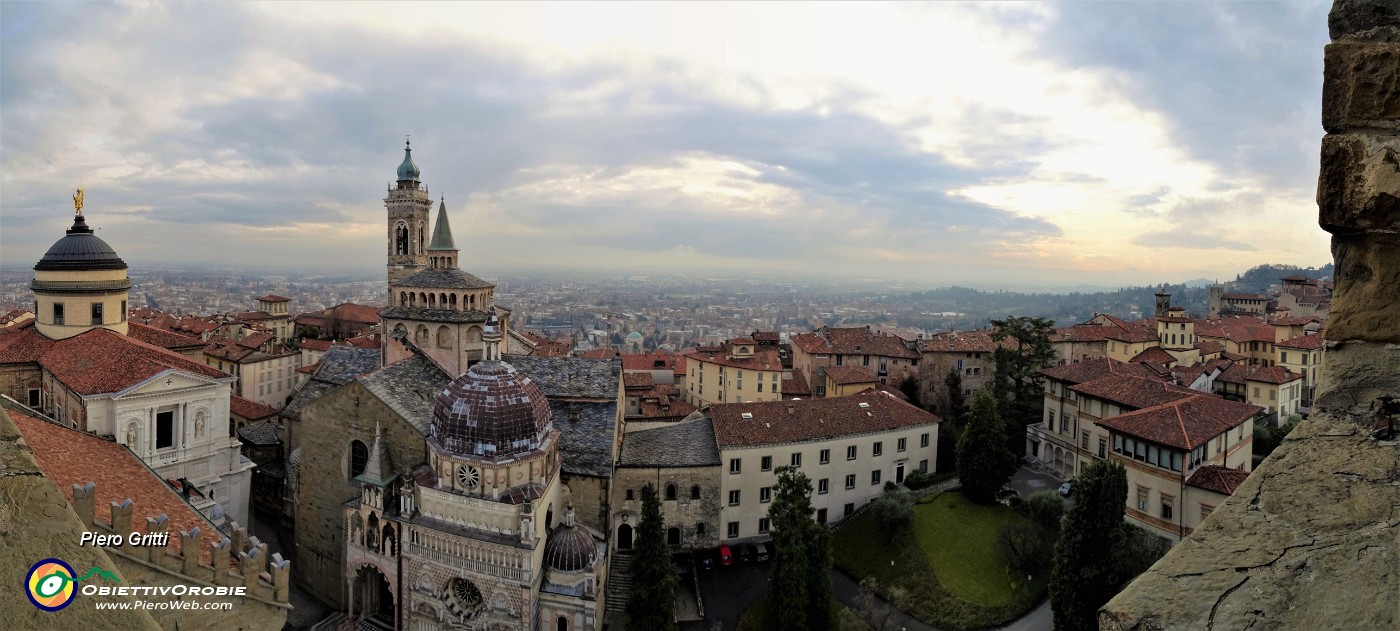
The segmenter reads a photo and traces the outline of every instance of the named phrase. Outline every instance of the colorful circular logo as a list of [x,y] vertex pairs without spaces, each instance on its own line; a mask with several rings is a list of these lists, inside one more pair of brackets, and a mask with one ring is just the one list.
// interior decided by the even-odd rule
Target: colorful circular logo
[[70,605],[75,595],[75,575],[71,566],[59,559],[50,558],[39,561],[31,567],[25,578],[26,594],[31,602],[38,608],[45,611],[58,611]]

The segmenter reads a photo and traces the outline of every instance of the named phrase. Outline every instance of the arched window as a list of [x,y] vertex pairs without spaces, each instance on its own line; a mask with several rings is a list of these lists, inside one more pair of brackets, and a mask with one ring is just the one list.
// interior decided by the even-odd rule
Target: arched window
[[445,325],[440,325],[437,330],[436,337],[436,344],[439,349],[450,349],[452,346],[452,342],[450,329]]
[[395,254],[400,255],[407,255],[409,247],[408,242],[409,235],[407,227],[405,223],[399,222],[395,231],[396,236],[395,249]]
[[474,293],[469,295],[469,301],[471,306],[475,308],[476,300],[476,293],[475,295]]
[[363,473],[367,463],[368,455],[368,450],[365,444],[358,440],[352,440],[351,447],[350,472],[349,477],[353,478]]
[[429,340],[429,333],[426,326],[421,324],[416,327],[415,334],[415,342],[419,347],[423,347],[427,345]]
[[665,500],[677,500],[677,489],[675,485],[668,483],[665,488]]
[[441,307],[446,308],[448,305],[448,298],[446,293],[440,293],[438,302]]
[[695,500],[700,499],[700,487],[697,485],[691,487],[690,494],[690,499]]
[[400,306],[407,306],[408,302],[406,292],[401,291],[399,297],[399,302]]
[[559,616],[557,619],[557,623],[556,627],[557,631],[568,631],[569,628],[567,618],[564,616]]
[[428,303],[427,295],[426,292],[419,292],[419,300],[422,306],[426,307]]
[[376,550],[378,550],[379,536],[379,521],[376,515],[371,513],[367,521],[366,536],[367,538],[365,547]]
[[430,309],[436,307],[436,300],[437,296],[434,294],[429,294],[428,299],[427,305]]
[[449,295],[449,303],[451,309],[456,310],[458,302],[457,298],[457,294],[453,294]]
[[394,530],[392,524],[385,524],[382,531],[383,554],[392,556],[397,554],[397,543]]

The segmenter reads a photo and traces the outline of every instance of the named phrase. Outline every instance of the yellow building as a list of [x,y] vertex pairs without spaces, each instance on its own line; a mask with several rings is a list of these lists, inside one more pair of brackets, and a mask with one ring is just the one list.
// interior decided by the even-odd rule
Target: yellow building
[[1304,412],[1312,406],[1313,394],[1318,381],[1323,352],[1323,337],[1319,334],[1306,334],[1276,344],[1279,354],[1278,365],[1302,376],[1300,405]]
[[40,333],[51,340],[65,339],[85,332],[96,327],[105,328],[125,335],[128,331],[127,304],[131,283],[127,276],[127,266],[107,243],[97,236],[87,224],[82,213],[83,193],[80,189],[74,197],[76,210],[73,225],[67,229],[65,237],[57,241],[34,267],[35,273],[31,286],[35,299],[35,326]]
[[831,367],[818,367],[818,378],[822,380],[822,387],[814,395],[826,397],[843,397],[874,388],[878,385],[878,380],[872,372],[855,366],[833,366]]
[[816,368],[828,366],[859,366],[874,372],[881,383],[894,385],[907,374],[915,374],[921,355],[913,342],[892,334],[872,330],[867,327],[823,327],[812,333],[802,333],[792,336],[793,367],[813,380],[813,388],[817,387]]
[[686,401],[698,407],[719,403],[732,403],[781,400],[783,367],[777,346],[760,345],[751,337],[731,339],[718,346],[701,347],[685,355],[686,376],[684,380]]
[[1301,373],[1294,373],[1281,366],[1265,367],[1232,365],[1224,370],[1215,380],[1217,392],[1227,398],[1252,404],[1263,408],[1270,413],[1277,413],[1280,422],[1295,414],[1299,414],[1303,390],[1303,378]]

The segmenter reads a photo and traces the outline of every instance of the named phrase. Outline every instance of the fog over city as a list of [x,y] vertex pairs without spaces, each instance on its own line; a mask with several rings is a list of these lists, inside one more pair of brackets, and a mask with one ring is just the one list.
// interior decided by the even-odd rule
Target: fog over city
[[71,221],[73,188],[85,186],[89,221],[131,264],[341,270],[379,275],[385,249],[383,192],[402,157],[406,135],[433,199],[445,198],[464,268],[482,274],[529,269],[887,279],[915,286],[1106,286],[1227,277],[1264,262],[1317,266],[1328,260],[1326,235],[1316,229],[1315,198],[1326,3],[816,4],[382,4],[256,3],[124,4],[5,2],[0,14],[0,267],[30,266]]

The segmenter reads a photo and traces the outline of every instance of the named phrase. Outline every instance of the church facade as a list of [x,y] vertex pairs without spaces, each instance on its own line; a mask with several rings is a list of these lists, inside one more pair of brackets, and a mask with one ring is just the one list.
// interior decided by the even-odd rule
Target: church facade
[[457,268],[458,256],[442,201],[431,240],[426,239],[429,201],[408,147],[387,201],[389,306],[380,312],[385,341],[382,351],[334,347],[283,412],[289,438],[288,492],[298,556],[296,581],[312,595],[357,617],[393,629],[601,629],[608,554],[605,534],[613,459],[624,412],[620,367],[607,360],[505,356],[511,341],[508,310],[494,303],[494,285]]

